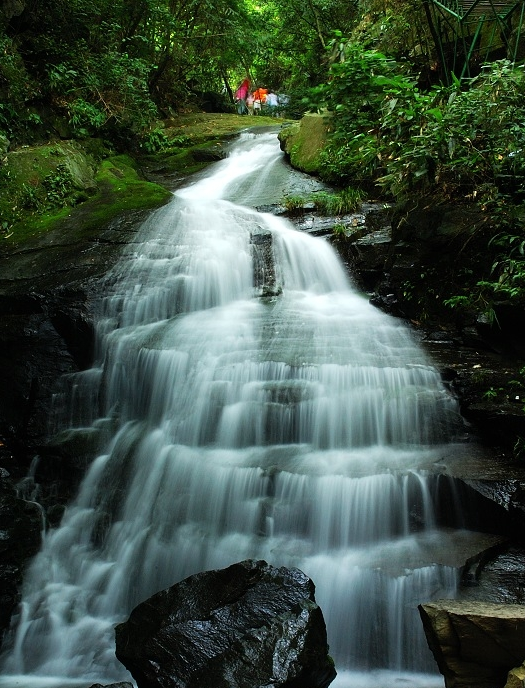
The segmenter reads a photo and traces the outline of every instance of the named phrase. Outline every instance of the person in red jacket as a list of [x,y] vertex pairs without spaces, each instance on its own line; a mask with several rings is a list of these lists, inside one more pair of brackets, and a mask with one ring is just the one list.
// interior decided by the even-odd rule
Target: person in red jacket
[[248,109],[246,104],[246,100],[249,93],[250,83],[249,78],[245,78],[242,82],[237,89],[235,93],[235,101],[237,106],[237,110],[239,114],[248,114]]

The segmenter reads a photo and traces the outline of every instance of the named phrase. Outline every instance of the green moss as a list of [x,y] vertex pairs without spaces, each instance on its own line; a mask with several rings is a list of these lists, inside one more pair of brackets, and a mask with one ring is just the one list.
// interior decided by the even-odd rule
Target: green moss
[[277,126],[284,121],[264,116],[244,116],[226,113],[198,113],[181,115],[166,121],[164,131],[169,139],[178,140],[189,146],[202,144],[214,140],[219,141],[237,133],[245,128],[268,126]]
[[[172,174],[190,175],[206,167],[213,159],[214,154],[220,158],[220,152],[224,147],[225,141],[237,135],[243,130],[271,126],[275,127],[283,124],[285,120],[261,116],[251,117],[220,113],[192,113],[175,117],[165,122],[162,131],[165,136],[166,143],[159,152],[141,155],[139,159],[143,167],[157,174]],[[209,160],[204,159],[203,152],[210,152]]]
[[128,211],[156,208],[165,203],[171,198],[171,193],[162,186],[141,179],[136,168],[136,164],[130,156],[121,155],[108,158],[101,163],[93,180],[93,188],[97,190],[74,207],[69,206],[44,210],[36,208],[31,211],[22,212],[9,229],[3,245],[14,246],[58,227],[66,222],[70,224],[81,224],[83,229],[87,231],[102,227],[113,218]]
[[93,214],[93,223],[98,224],[127,211],[134,210],[142,210],[155,208],[167,202],[173,196],[167,189],[157,184],[146,181],[140,178],[136,168],[136,163],[128,156],[122,155],[109,158],[102,163],[96,176],[98,187],[98,193],[84,205],[89,206]]
[[327,135],[329,116],[315,113],[307,113],[301,120],[283,129],[279,134],[279,139],[283,143],[285,152],[289,155],[291,164],[298,169],[310,174],[316,174],[319,170],[319,156],[325,145]]
[[182,150],[173,150],[156,154],[140,156],[140,161],[145,169],[158,174],[172,174],[190,175],[202,169],[207,166],[210,162],[196,161],[193,155],[193,148]]

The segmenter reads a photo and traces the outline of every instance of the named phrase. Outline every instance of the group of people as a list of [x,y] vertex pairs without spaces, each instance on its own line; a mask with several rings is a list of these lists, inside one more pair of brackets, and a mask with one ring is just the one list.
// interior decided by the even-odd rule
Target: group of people
[[270,89],[260,86],[253,93],[250,89],[250,83],[249,79],[245,79],[238,88],[235,94],[235,100],[238,113],[252,115],[266,114],[270,116],[277,116],[280,112],[279,106],[284,106],[283,97],[278,95]]

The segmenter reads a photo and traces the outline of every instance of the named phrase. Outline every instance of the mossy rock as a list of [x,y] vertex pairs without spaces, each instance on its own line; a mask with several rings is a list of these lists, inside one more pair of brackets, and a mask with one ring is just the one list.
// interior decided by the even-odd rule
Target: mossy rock
[[4,221],[13,224],[27,214],[37,211],[42,212],[49,208],[71,205],[88,196],[96,190],[95,173],[95,162],[76,141],[51,143],[38,146],[25,146],[7,154],[0,168],[0,213]]
[[309,174],[317,174],[319,170],[319,156],[326,143],[331,116],[327,114],[307,113],[300,121],[284,128],[280,131],[279,136],[281,147],[288,156],[293,167]]
[[[113,218],[128,211],[144,210],[158,207],[171,199],[171,193],[163,187],[143,179],[133,159],[127,155],[109,156],[99,164],[76,142],[62,143],[22,149],[9,154],[6,166],[1,169],[0,186],[3,192],[0,207],[1,217],[11,219],[9,228],[4,226],[3,247],[8,248],[38,237],[64,224],[81,226],[86,231],[102,227]],[[55,178],[60,185],[56,194],[45,182]]]

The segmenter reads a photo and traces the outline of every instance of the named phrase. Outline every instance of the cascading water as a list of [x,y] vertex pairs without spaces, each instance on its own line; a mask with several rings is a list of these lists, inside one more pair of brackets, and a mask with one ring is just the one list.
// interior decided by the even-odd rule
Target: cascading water
[[[191,574],[249,558],[302,568],[316,583],[316,597],[325,615],[331,652],[339,674],[333,686],[392,686],[394,677],[403,675],[409,686],[442,685],[422,633],[416,605],[438,595],[453,596],[457,579],[453,569],[424,558],[442,536],[435,524],[432,485],[421,467],[437,461],[458,430],[458,408],[405,326],[373,308],[350,284],[336,255],[325,241],[297,231],[285,220],[254,210],[269,180],[285,169],[275,134],[243,135],[229,157],[215,166],[207,176],[175,193],[172,203],[151,215],[109,279],[98,330],[98,355],[95,367],[74,379],[64,410],[71,433],[99,435],[102,448],[59,528],[49,531],[25,581],[23,599],[3,666],[3,685],[68,685],[131,679],[114,657],[114,625],[126,618],[137,602]],[[261,239],[274,258],[261,262]]]

